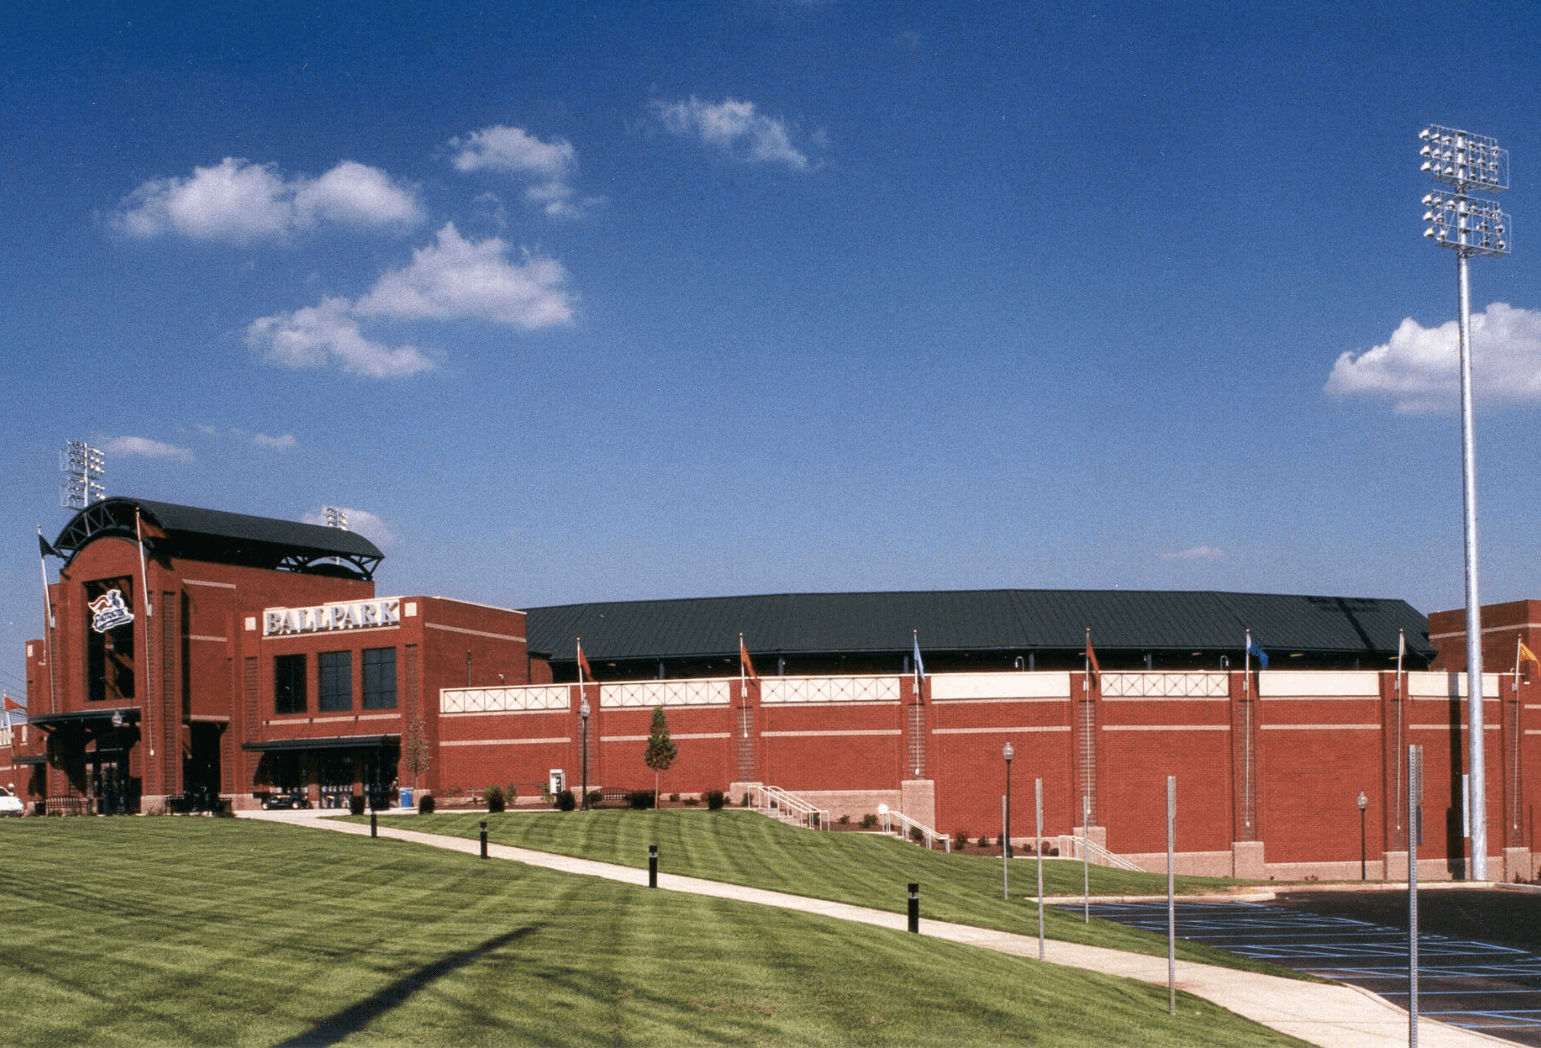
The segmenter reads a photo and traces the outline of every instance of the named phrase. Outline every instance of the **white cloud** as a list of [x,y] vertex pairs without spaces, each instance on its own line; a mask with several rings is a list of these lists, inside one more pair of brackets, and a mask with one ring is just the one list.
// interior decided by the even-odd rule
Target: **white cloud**
[[325,298],[319,306],[257,319],[248,327],[247,342],[269,362],[292,368],[320,367],[332,361],[338,362],[347,370],[372,377],[394,377],[412,374],[432,367],[432,363],[412,346],[388,347],[369,340],[360,332],[357,321],[349,314],[350,304],[343,298]]
[[296,447],[298,443],[297,439],[292,433],[286,433],[276,437],[261,433],[257,433],[252,436],[252,443],[260,447],[276,450],[286,450]]
[[807,156],[792,144],[789,129],[784,121],[759,114],[753,102],[728,99],[714,105],[692,97],[687,101],[672,103],[655,102],[655,107],[666,128],[675,135],[693,135],[728,154],[750,162],[779,163],[799,171],[808,170],[811,166]]
[[465,240],[450,222],[439,231],[436,245],[415,250],[411,266],[385,275],[353,308],[357,314],[415,318],[473,317],[530,328],[567,323],[571,318],[571,305],[563,286],[567,276],[565,269],[552,259],[528,258],[523,265],[513,265],[504,257],[508,246],[501,239]]
[[1201,561],[1213,561],[1221,559],[1227,556],[1224,550],[1206,545],[1201,545],[1184,550],[1159,553],[1160,558],[1166,560],[1190,562]]
[[597,198],[577,200],[570,180],[577,167],[577,154],[573,146],[565,140],[543,141],[521,128],[494,125],[451,140],[450,146],[458,150],[451,160],[455,168],[464,173],[485,170],[514,175],[533,180],[525,193],[526,201],[540,208],[548,217],[576,217],[602,201]]
[[[1368,396],[1392,400],[1398,412],[1453,411],[1459,409],[1459,350],[1456,320],[1428,329],[1408,317],[1395,330],[1388,342],[1356,355],[1349,351],[1338,356],[1324,390],[1336,396]],[[1471,315],[1473,398],[1488,405],[1541,405],[1541,311],[1513,308],[1503,303],[1492,303],[1485,312]]]
[[460,150],[453,159],[454,166],[463,173],[486,168],[502,172],[532,173],[553,179],[562,179],[576,163],[576,151],[568,141],[558,140],[547,143],[519,128],[495,125],[451,141],[451,146]]
[[[364,536],[381,548],[386,549],[397,545],[400,541],[385,521],[371,512],[351,507],[336,507],[344,512],[348,530]],[[302,522],[326,526],[325,507],[305,513],[302,518]]]
[[340,163],[318,179],[284,180],[273,164],[258,165],[242,159],[228,157],[214,167],[195,167],[192,177],[149,180],[126,197],[113,222],[127,234],[145,239],[170,233],[196,239],[236,242],[276,238],[325,220],[370,227],[410,224],[422,216],[414,194],[382,171],[347,160]]
[[350,161],[343,161],[316,180],[306,183],[295,183],[295,209],[301,224],[308,224],[315,215],[357,226],[407,225],[418,221],[422,216],[415,196],[378,169]]
[[190,450],[149,438],[136,436],[120,436],[108,439],[102,447],[108,454],[126,457],[140,457],[189,462],[194,460],[194,455]]
[[339,297],[325,297],[319,305],[256,319],[247,328],[247,344],[270,363],[293,368],[315,368],[335,362],[347,370],[372,377],[404,376],[432,368],[432,362],[413,345],[387,346],[369,339],[360,329],[360,318],[383,316],[412,320],[445,320],[470,317],[532,329],[570,322],[573,310],[564,286],[568,274],[557,261],[530,257],[520,266],[506,260],[507,243],[495,237],[477,241],[462,238],[452,223],[439,230],[435,245],[415,250],[411,266],[383,275],[367,295],[355,302]]

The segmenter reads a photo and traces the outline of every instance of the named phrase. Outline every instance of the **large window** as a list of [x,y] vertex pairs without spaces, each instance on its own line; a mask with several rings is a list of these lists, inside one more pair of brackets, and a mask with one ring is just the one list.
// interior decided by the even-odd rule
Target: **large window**
[[392,648],[362,650],[363,691],[362,702],[364,709],[394,709],[397,705],[396,680],[396,650]]
[[318,710],[323,711],[347,711],[352,709],[351,652],[322,652],[318,657],[319,695]]
[[306,656],[302,654],[276,656],[274,662],[274,679],[275,713],[279,714],[302,713],[306,711],[307,701]]

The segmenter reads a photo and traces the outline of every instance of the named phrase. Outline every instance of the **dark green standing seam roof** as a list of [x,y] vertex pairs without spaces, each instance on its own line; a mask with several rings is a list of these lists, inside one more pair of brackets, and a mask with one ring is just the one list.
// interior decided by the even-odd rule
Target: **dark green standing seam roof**
[[52,545],[69,560],[90,542],[109,536],[136,538],[136,513],[151,528],[165,533],[148,541],[150,552],[208,562],[336,574],[339,566],[330,561],[341,560],[367,580],[385,555],[370,540],[360,535],[337,528],[118,496],[99,501],[76,513]]
[[1263,650],[1284,655],[1296,652],[1395,657],[1400,629],[1405,630],[1410,655],[1432,658],[1425,617],[1402,600],[1211,592],[1051,590],[977,590],[873,593],[817,593],[578,604],[527,609],[530,650],[546,652],[557,662],[575,660],[575,638],[581,637],[588,657],[608,660],[732,657],[741,631],[751,654],[836,654],[908,652],[918,629],[922,652],[1071,651],[1083,650],[1088,627],[1097,652],[1242,650],[1247,629]]

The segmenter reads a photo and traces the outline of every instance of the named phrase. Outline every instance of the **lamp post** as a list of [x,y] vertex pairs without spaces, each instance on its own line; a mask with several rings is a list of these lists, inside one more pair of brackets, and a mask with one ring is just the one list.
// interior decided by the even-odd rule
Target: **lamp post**
[[1453,190],[1424,195],[1425,238],[1456,251],[1459,307],[1459,355],[1462,425],[1464,534],[1470,794],[1472,877],[1485,880],[1487,843],[1484,781],[1481,632],[1478,581],[1476,485],[1472,396],[1468,259],[1471,255],[1507,256],[1509,219],[1492,200],[1470,196],[1471,189],[1495,193],[1508,189],[1508,153],[1492,138],[1432,125],[1420,132],[1423,171]]
[[1366,869],[1366,812],[1368,804],[1368,799],[1365,793],[1361,790],[1357,798],[1357,804],[1361,819],[1361,880],[1365,882],[1367,878]]
[[1010,826],[1011,764],[1015,752],[1009,740],[1003,747],[1003,757],[1005,761],[1006,769],[1005,834],[1003,841],[1003,854],[1008,859],[1012,856],[1010,832]]
[[590,705],[585,696],[580,698],[580,715],[582,723],[582,749],[581,762],[582,768],[581,777],[582,799],[581,810],[589,810],[589,803],[587,785],[587,766],[588,762],[587,743],[588,724],[591,711]]

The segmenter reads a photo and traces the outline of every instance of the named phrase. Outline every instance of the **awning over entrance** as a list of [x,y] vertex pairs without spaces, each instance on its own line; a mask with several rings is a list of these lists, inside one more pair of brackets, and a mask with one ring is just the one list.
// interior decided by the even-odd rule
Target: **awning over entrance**
[[65,725],[88,725],[111,724],[115,715],[120,716],[120,723],[137,722],[140,718],[140,709],[136,707],[106,707],[98,709],[80,710],[57,713],[42,713],[30,715],[28,724],[48,730]]
[[314,750],[340,748],[362,749],[383,747],[392,744],[399,744],[401,738],[399,734],[364,736],[339,736],[266,740],[242,743],[242,749],[248,752]]

